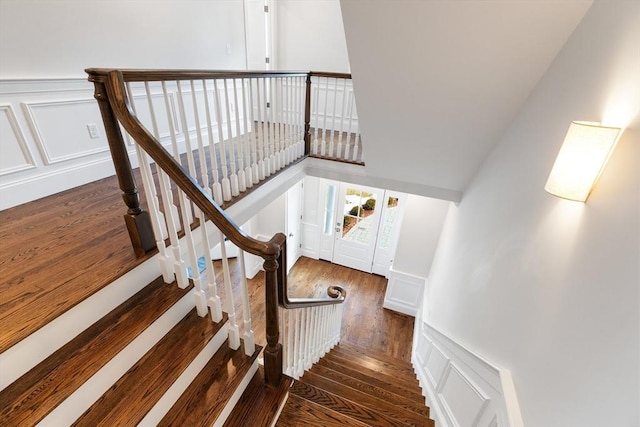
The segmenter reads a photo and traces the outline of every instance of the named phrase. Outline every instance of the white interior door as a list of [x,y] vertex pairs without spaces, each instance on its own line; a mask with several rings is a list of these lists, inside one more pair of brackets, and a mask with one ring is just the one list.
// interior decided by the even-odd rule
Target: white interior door
[[384,195],[384,190],[345,183],[341,183],[339,195],[337,202],[335,240],[332,262],[352,268],[371,273]]
[[268,6],[268,2],[264,0],[245,0],[244,4],[245,12],[245,32],[246,46],[247,70],[262,70],[269,69],[265,59],[269,56],[270,35],[269,16],[264,7]]
[[380,225],[379,225],[377,242],[373,262],[372,272],[389,278],[389,270],[393,262],[393,258],[395,254],[404,207],[406,199],[406,194],[390,190],[386,190],[383,199]]
[[286,194],[286,210],[287,214],[286,219],[287,247],[287,274],[292,267],[301,255],[301,231],[302,217],[303,183],[299,182],[289,189]]

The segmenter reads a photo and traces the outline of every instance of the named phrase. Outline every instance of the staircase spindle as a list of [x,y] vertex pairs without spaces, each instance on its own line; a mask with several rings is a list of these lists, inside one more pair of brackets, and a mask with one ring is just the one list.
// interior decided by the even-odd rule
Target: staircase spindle
[[209,98],[209,92],[207,86],[207,81],[203,79],[202,81],[205,105],[205,114],[207,125],[207,129],[209,145],[209,154],[212,172],[212,177],[213,183],[211,184],[212,196],[215,202],[222,206],[223,201],[222,190],[222,186],[219,181],[219,174],[218,159],[212,123],[212,119]]
[[343,158],[343,143],[342,145],[344,128],[345,114],[347,95],[347,79],[343,79],[342,96],[341,103],[340,116],[339,114],[340,119],[339,130],[338,142],[337,147],[336,158]]
[[350,139],[351,140],[352,127],[353,117],[352,119],[353,99],[353,94],[350,94],[349,99],[348,110],[347,114],[348,126],[346,141],[345,146],[344,159],[349,161],[350,157],[349,153],[351,149]]
[[241,293],[243,312],[243,327],[244,331],[243,336],[245,355],[250,356],[255,352],[255,346],[254,333],[252,329],[251,313],[250,309],[248,287],[246,273],[244,254],[244,250],[238,249],[238,258],[240,269]]
[[194,80],[190,80],[191,95],[192,101],[194,120],[195,118],[196,136],[198,157],[198,161],[200,166],[200,177],[201,185],[208,194],[212,195],[212,190],[209,185],[208,172],[208,168],[206,160],[206,152],[205,152],[200,119],[200,115],[196,91]]
[[256,92],[258,92],[257,86],[258,84],[258,79],[248,79],[249,88],[248,93],[249,100],[248,104],[249,122],[249,127],[251,134],[250,143],[251,141],[251,170],[252,182],[257,185],[260,181],[259,166],[259,156],[258,152],[259,148],[258,143],[258,133],[259,131],[256,120],[257,106],[254,102],[254,89],[253,81],[256,81]]
[[243,159],[245,182],[246,188],[250,188],[253,187],[253,176],[251,166],[252,162],[251,157],[251,142],[253,134],[247,107],[249,102],[247,86],[250,81],[250,79],[241,79],[242,101],[242,106],[243,108],[242,113],[243,145],[244,161]]
[[314,78],[316,84],[313,87],[315,95],[315,107],[313,110],[313,117],[315,118],[313,122],[314,130],[314,135],[313,148],[312,153],[316,155],[319,153],[318,128],[319,130],[319,109],[320,89],[320,85],[319,78]]
[[217,79],[213,81],[214,98],[216,121],[218,132],[219,142],[220,164],[222,171],[222,180],[221,180],[223,200],[228,202],[232,197],[231,185],[227,163],[227,152],[224,135],[224,126],[222,116],[222,110],[218,84],[218,80]]
[[336,77],[334,80],[334,89],[332,115],[332,119],[330,132],[331,132],[329,147],[328,156],[330,157],[334,157],[334,139],[336,128],[336,111],[337,107],[338,89],[338,80]]
[[232,84],[234,97],[235,111],[236,131],[236,135],[235,139],[236,143],[237,165],[238,187],[239,192],[245,192],[247,188],[244,166],[243,150],[244,132],[241,132],[240,111],[240,107],[238,103],[238,91],[236,81],[238,79],[233,79]]
[[[178,97],[178,108],[182,127],[185,146],[185,152],[187,160],[187,168],[190,175],[197,180],[197,175],[193,153],[194,150],[192,145],[190,132],[187,118],[183,92],[182,89],[181,81],[176,81]],[[188,223],[191,224],[194,219],[193,207],[190,201],[185,196],[181,200],[185,201],[187,204],[186,212],[188,216]],[[180,158],[179,154],[177,158]]]
[[327,117],[328,113],[329,95],[329,78],[325,78],[326,84],[324,94],[324,105],[323,122],[322,137],[321,156],[326,156],[327,144],[327,135],[326,137],[327,129]]
[[261,98],[261,92],[266,96],[266,89],[261,90],[260,83],[262,80],[262,86],[264,89],[264,78],[260,79],[257,79],[256,98],[257,96],[257,116],[258,138],[258,147],[259,159],[258,163],[259,177],[259,181],[264,180],[267,175],[266,171],[265,156],[265,147],[267,143],[266,141],[265,128],[266,114],[264,110],[266,107],[266,98]]
[[239,328],[237,324],[233,293],[233,289],[230,276],[230,269],[226,251],[226,244],[224,235],[221,231],[219,232],[221,253],[223,269],[223,277],[225,289],[225,299],[229,325],[228,327],[229,347],[235,350],[239,348],[240,344]]
[[229,79],[223,79],[223,83],[225,100],[225,107],[227,126],[227,139],[228,143],[227,150],[227,154],[229,158],[230,170],[231,195],[234,197],[239,195],[239,184],[237,172],[236,149],[234,142],[235,140],[233,135],[230,110],[229,90],[227,81]]

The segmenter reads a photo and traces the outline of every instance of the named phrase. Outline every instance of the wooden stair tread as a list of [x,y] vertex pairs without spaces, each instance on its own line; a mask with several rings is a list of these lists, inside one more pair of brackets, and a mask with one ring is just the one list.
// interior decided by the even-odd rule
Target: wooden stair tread
[[390,376],[362,367],[353,366],[353,364],[346,365],[340,361],[331,360],[325,356],[317,364],[343,373],[349,376],[374,386],[384,388],[392,392],[408,398],[412,400],[424,402],[424,398],[421,393],[419,386],[406,382],[395,377]]
[[217,324],[212,322],[208,316],[203,318],[198,316],[195,307],[136,363],[75,422],[73,426],[88,426],[130,424],[136,424],[140,422],[206,345],[226,323],[226,316]]
[[407,424],[366,406],[360,405],[357,401],[353,401],[331,393],[302,381],[296,381],[291,390],[291,394],[307,400],[361,422],[368,426],[385,427],[405,427]]
[[225,427],[267,427],[271,426],[288,394],[293,380],[291,377],[285,376],[278,387],[272,387],[265,384],[264,375],[264,368],[260,365],[257,371],[251,380],[240,399],[229,416],[224,424]]
[[343,353],[361,355],[373,358],[379,361],[389,363],[398,367],[402,367],[414,374],[412,363],[410,362],[401,360],[385,354],[367,349],[346,341],[341,341],[333,350]]
[[384,388],[379,387],[360,381],[341,372],[322,366],[316,365],[309,371],[322,376],[326,378],[345,385],[357,390],[368,394],[372,396],[386,401],[400,407],[424,416],[429,416],[429,408],[425,406],[423,398],[418,401],[412,399],[390,391]]
[[365,427],[368,425],[336,412],[328,409],[295,395],[290,395],[286,404],[275,426],[286,427],[297,427],[301,426],[318,427],[336,427],[340,426],[355,427]]
[[166,285],[161,278],[157,278],[143,289],[95,323],[6,388],[0,392],[0,399],[3,403],[3,408],[0,414],[0,425],[24,425],[37,423],[115,356],[153,322],[187,293],[189,289],[180,289],[175,285]]
[[344,350],[337,347],[327,355],[328,359],[351,365],[355,360],[357,367],[362,367],[390,376],[401,379],[410,383],[418,384],[417,379],[412,367],[408,367],[403,364],[405,363],[400,361],[396,364],[379,360],[373,357],[356,353],[345,352]]
[[387,417],[390,417],[405,425],[424,426],[428,418],[394,405],[388,402],[334,381],[330,380],[312,372],[306,372],[302,378],[301,381],[340,397],[355,402],[359,405],[366,407]]
[[262,349],[259,345],[251,357],[245,356],[242,346],[237,350],[231,350],[228,346],[228,340],[223,345],[209,361],[160,422],[158,426],[211,426],[221,413]]

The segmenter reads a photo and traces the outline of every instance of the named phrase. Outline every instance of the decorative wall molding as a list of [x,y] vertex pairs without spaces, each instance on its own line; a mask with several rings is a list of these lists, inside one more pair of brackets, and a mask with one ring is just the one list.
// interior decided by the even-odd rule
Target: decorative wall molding
[[428,405],[432,410],[431,415],[437,425],[447,427],[520,427],[524,426],[510,371],[497,366],[458,343],[422,320],[421,309],[415,322],[412,361]]
[[391,267],[389,270],[389,278],[383,304],[383,307],[389,309],[403,313],[415,317],[419,308],[422,293],[426,280],[426,278],[395,270]]
[[[36,166],[34,159],[30,150],[26,143],[25,136],[17,120],[15,112],[10,104],[0,104],[0,122],[3,126],[1,126],[3,144],[2,149],[2,159],[0,162],[0,176],[12,173],[35,168]],[[21,153],[22,159],[17,159]]]
[[[38,102],[22,102],[26,117],[45,164],[50,165],[57,163],[80,158],[108,151],[106,136],[97,104],[93,98],[82,98],[78,99],[53,100]],[[88,140],[84,126],[89,123],[96,124],[101,131],[101,137],[97,139],[96,147],[84,150],[69,150],[68,143],[79,144]],[[72,106],[67,113],[61,110],[66,106]],[[46,112],[49,112],[50,116],[47,121]],[[78,115],[82,115],[85,120],[79,119]],[[76,111],[73,115],[71,110]],[[68,120],[67,124],[63,120]],[[71,139],[63,142],[67,138]]]

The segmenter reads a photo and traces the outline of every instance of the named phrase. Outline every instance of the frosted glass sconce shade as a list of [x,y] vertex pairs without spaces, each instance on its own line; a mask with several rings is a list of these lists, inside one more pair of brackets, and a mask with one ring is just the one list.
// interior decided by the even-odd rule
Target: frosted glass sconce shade
[[545,187],[546,191],[558,197],[576,201],[585,202],[602,171],[615,146],[621,132],[621,128],[607,127],[601,126],[597,123],[575,121],[571,123],[562,146],[553,167]]

